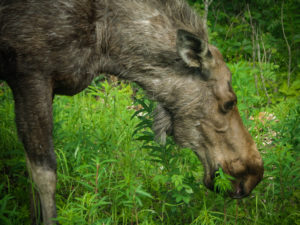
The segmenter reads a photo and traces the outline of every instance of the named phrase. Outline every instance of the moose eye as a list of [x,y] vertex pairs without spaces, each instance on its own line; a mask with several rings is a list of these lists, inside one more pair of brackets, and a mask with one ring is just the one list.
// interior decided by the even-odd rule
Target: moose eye
[[236,101],[231,100],[231,101],[226,102],[223,106],[225,112],[227,112],[233,109],[233,108],[236,104]]

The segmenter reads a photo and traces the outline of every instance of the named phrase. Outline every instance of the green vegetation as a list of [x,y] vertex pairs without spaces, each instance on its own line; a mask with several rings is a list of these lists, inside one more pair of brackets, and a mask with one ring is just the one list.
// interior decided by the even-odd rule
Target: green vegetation
[[[211,41],[220,48],[233,75],[233,86],[239,101],[238,106],[245,124],[255,140],[264,160],[265,168],[264,178],[247,199],[234,200],[207,190],[202,183],[203,169],[201,163],[190,149],[181,149],[174,144],[172,138],[168,137],[165,147],[153,142],[154,136],[151,130],[154,103],[146,99],[140,90],[133,95],[133,86],[123,83],[106,82],[95,83],[87,90],[73,97],[56,96],[54,103],[54,141],[58,164],[57,205],[59,222],[64,225],[107,224],[149,224],[153,225],[214,224],[300,224],[300,112],[299,11],[299,1],[287,1],[282,5],[282,1],[255,1],[248,7],[244,1],[215,1],[210,6],[208,13]],[[30,180],[27,173],[23,147],[18,140],[14,121],[13,98],[10,90],[4,82],[0,83],[0,224],[29,224],[30,192]],[[219,191],[228,189],[228,176],[220,170],[217,183]],[[285,34],[291,49],[290,54],[282,32],[281,15],[281,8],[283,12]],[[190,2],[202,14],[204,7],[200,0]],[[256,34],[252,35],[253,28]]]

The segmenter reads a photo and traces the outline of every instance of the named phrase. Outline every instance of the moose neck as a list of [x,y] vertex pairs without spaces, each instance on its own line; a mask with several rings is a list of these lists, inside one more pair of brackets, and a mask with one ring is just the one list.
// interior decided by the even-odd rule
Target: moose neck
[[[176,45],[177,33],[178,29],[183,29],[192,31],[200,37],[207,39],[206,33],[198,16],[187,5],[184,1],[179,0],[165,1],[132,1],[127,4],[123,4],[120,0],[119,11],[115,14],[111,16],[115,20],[110,20],[102,17],[98,22],[97,28],[102,29],[102,33],[97,33],[98,46],[108,46],[100,43],[109,43],[110,49],[101,49],[102,53],[109,51],[109,58],[117,67],[116,75],[127,80],[134,81],[147,91],[148,95],[155,100],[164,103],[171,104],[176,99],[169,98],[183,80],[183,77],[178,75],[181,63],[183,63],[177,51]],[[119,4],[117,0],[109,4]],[[138,10],[134,11],[130,9],[134,6]],[[106,27],[105,31],[102,27]]]

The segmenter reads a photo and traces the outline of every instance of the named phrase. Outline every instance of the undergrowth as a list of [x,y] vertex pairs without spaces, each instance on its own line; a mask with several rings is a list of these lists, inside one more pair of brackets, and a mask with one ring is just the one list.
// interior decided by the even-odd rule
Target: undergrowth
[[[131,85],[105,82],[92,86],[84,92],[72,97],[56,96],[54,103],[54,141],[58,164],[58,180],[56,197],[58,212],[57,221],[63,224],[174,224],[299,224],[300,219],[299,202],[300,198],[299,185],[299,165],[300,127],[299,122],[300,106],[297,98],[288,98],[282,102],[268,106],[257,107],[267,102],[263,97],[254,98],[253,82],[247,76],[250,65],[243,63],[230,65],[233,75],[233,85],[238,95],[240,112],[245,123],[256,142],[263,157],[265,168],[264,179],[255,189],[249,197],[241,200],[234,200],[207,190],[202,183],[203,171],[201,163],[190,149],[182,149],[175,145],[172,138],[168,137],[165,146],[155,143],[152,129],[152,113],[156,104],[146,99],[140,90],[134,96]],[[0,93],[0,191],[0,224],[29,224],[29,179],[27,174],[23,147],[17,138],[14,120],[12,96],[10,90],[5,84],[1,82]],[[226,174],[221,174],[218,188],[229,189]]]

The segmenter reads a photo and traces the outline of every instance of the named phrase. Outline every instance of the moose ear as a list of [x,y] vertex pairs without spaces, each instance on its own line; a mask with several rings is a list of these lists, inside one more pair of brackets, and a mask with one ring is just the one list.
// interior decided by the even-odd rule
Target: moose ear
[[197,36],[187,31],[180,29],[177,32],[177,40],[176,44],[177,46],[177,50],[179,54],[185,63],[190,67],[199,67],[201,66],[201,62],[204,58],[206,55],[208,51],[208,43],[204,40],[199,39]]

